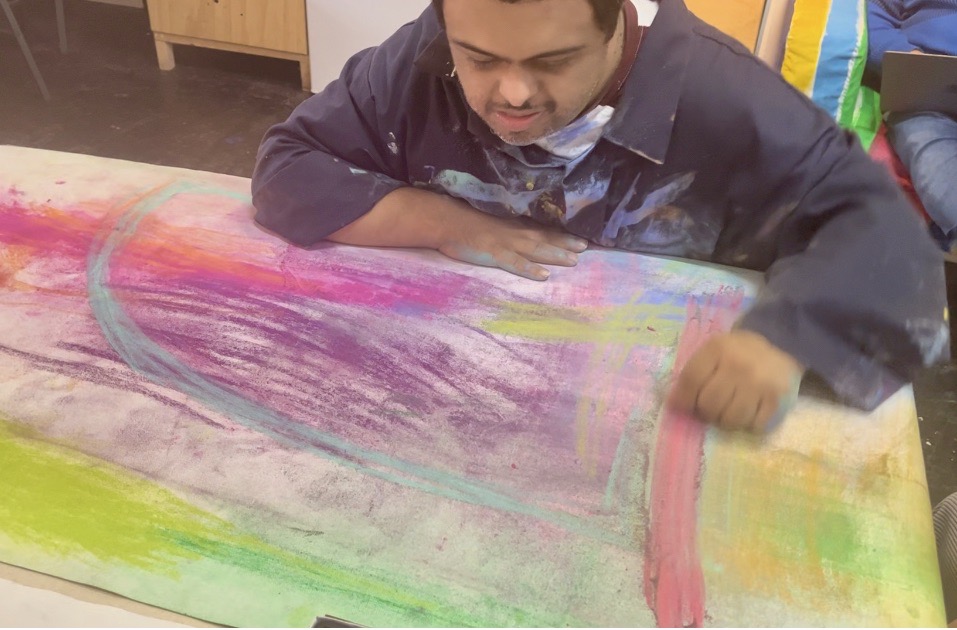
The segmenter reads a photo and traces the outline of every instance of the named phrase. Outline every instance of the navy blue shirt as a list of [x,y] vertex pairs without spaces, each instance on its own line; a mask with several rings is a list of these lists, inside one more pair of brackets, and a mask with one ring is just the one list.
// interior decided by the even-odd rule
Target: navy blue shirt
[[296,244],[310,246],[366,214],[386,195],[403,186],[416,186],[461,198],[480,210],[499,216],[528,216],[605,246],[709,261],[766,271],[767,286],[738,326],[760,333],[827,381],[844,402],[871,409],[907,382],[917,368],[945,357],[948,347],[942,256],[897,187],[863,151],[854,138],[735,41],[693,16],[680,0],[661,0],[659,12],[647,33],[612,118],[594,150],[575,161],[562,160],[534,147],[518,148],[502,143],[467,105],[453,68],[448,42],[431,7],[380,46],[360,52],[348,62],[339,79],[298,107],[287,121],[271,129],[263,141],[252,183],[258,223]]

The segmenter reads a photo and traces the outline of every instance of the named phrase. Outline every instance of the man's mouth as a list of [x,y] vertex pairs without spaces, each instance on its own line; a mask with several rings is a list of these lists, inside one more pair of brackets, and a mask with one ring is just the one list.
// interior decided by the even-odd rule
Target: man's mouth
[[539,119],[543,112],[537,111],[528,113],[524,112],[509,112],[501,110],[496,110],[493,115],[499,126],[511,133],[519,133],[527,130],[531,127],[533,123]]

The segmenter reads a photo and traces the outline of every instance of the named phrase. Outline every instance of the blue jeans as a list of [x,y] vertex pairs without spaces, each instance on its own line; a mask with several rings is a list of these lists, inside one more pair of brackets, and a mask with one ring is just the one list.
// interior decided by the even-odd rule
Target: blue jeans
[[907,115],[893,115],[888,119],[889,138],[895,150],[910,174],[914,187],[926,210],[939,230],[932,230],[942,245],[952,243],[957,236],[957,120],[943,114],[927,112]]

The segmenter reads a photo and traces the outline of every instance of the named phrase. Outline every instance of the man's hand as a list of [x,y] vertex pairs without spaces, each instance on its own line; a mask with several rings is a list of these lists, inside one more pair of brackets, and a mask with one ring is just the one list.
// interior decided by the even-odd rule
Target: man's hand
[[551,273],[542,265],[571,267],[578,263],[578,254],[588,249],[587,241],[564,232],[540,227],[526,221],[504,219],[485,214],[470,208],[461,208],[459,212],[451,214],[447,223],[443,240],[437,250],[451,258],[486,267],[496,267],[531,280],[546,280]]
[[372,210],[355,221],[329,236],[331,241],[354,245],[384,247],[421,247],[435,249],[452,258],[477,265],[500,268],[517,275],[536,280],[546,280],[550,272],[541,265],[573,266],[577,264],[578,254],[588,249],[587,241],[562,231],[544,228],[525,220],[498,218],[476,210],[463,201],[441,194],[409,187],[396,190],[383,198]]
[[778,413],[793,404],[804,369],[792,356],[778,349],[760,334],[747,331],[735,331],[713,337],[692,356],[678,378],[667,403],[677,409],[693,414],[701,420],[731,430],[745,429],[758,433],[764,432]]

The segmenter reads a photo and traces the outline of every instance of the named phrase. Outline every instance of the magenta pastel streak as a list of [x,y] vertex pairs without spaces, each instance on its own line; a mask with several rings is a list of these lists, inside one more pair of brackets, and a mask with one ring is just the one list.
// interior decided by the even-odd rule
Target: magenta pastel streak
[[[140,251],[134,242],[117,258],[117,268],[129,270],[146,268],[168,281],[176,278],[200,280],[208,285],[256,288],[258,293],[279,296],[297,295],[342,304],[392,309],[400,309],[412,306],[429,311],[444,311],[464,292],[482,289],[481,282],[460,274],[443,271],[408,276],[398,280],[384,280],[381,270],[344,270],[327,262],[328,254],[316,255],[311,266],[300,276],[293,276],[269,265],[266,261],[251,266],[257,271],[274,278],[274,283],[255,279],[247,267],[236,269],[212,269],[197,265],[191,260],[177,260],[173,255],[163,256],[155,251]],[[11,246],[26,246],[48,254],[54,253],[81,261],[88,253],[94,231],[102,220],[84,214],[70,213],[69,220],[36,212],[21,202],[8,200],[0,203],[0,241]],[[77,230],[76,223],[84,224],[84,229]],[[138,272],[129,271],[130,275],[137,276]]]
[[[705,601],[704,582],[697,544],[697,502],[703,465],[703,452],[706,427],[688,414],[665,410],[659,429],[651,480],[650,519],[647,532],[644,569],[644,595],[660,627],[701,627],[704,621]],[[687,323],[678,345],[673,375],[677,375],[697,349],[714,333],[727,331],[740,310],[744,294],[739,291],[723,291],[702,306],[695,297],[689,298]]]
[[24,246],[78,258],[85,257],[91,244],[96,223],[92,217],[83,216],[84,222],[88,221],[89,229],[77,231],[76,226],[65,225],[55,217],[34,213],[30,207],[16,202],[0,202],[0,242],[12,246]]
[[260,261],[237,268],[212,269],[189,259],[177,260],[171,255],[140,249],[135,241],[116,257],[110,281],[139,284],[143,268],[166,281],[201,282],[209,286],[221,286],[227,289],[238,288],[278,298],[292,296],[321,300],[342,305],[362,306],[380,309],[400,309],[414,306],[430,311],[442,311],[448,308],[466,291],[481,289],[481,282],[461,274],[421,267],[401,278],[392,279],[380,269],[361,270],[344,268],[334,252],[316,252],[309,268],[295,274],[276,261]]
[[[388,391],[414,391],[415,413],[428,414],[436,403],[431,392],[434,383],[442,381],[468,398],[480,387],[494,389],[504,398],[520,405],[533,415],[548,413],[547,403],[555,396],[554,392],[530,392],[526,386],[511,383],[506,379],[473,374],[468,378],[451,378],[461,372],[462,366],[454,364],[455,358],[438,339],[427,338],[383,348],[361,343],[355,326],[372,325],[380,318],[373,313],[355,313],[348,323],[337,319],[317,320],[245,288],[205,283],[180,284],[175,288],[141,281],[135,292],[120,291],[131,315],[153,339],[210,378],[241,391],[266,403],[274,392],[263,379],[251,379],[213,358],[211,351],[219,349],[249,365],[267,367],[269,373],[283,372],[286,367],[297,366],[288,376],[303,377],[301,391],[326,392],[336,400],[350,399],[356,413],[365,416],[381,405],[365,399],[362,389],[349,385],[330,388],[325,369],[338,365],[349,365],[359,373],[371,376]],[[267,342],[270,353],[245,356],[243,348],[225,346],[217,324],[224,323],[247,330],[247,334]],[[284,395],[282,405],[295,403]],[[297,416],[292,410],[284,409],[285,413]]]

